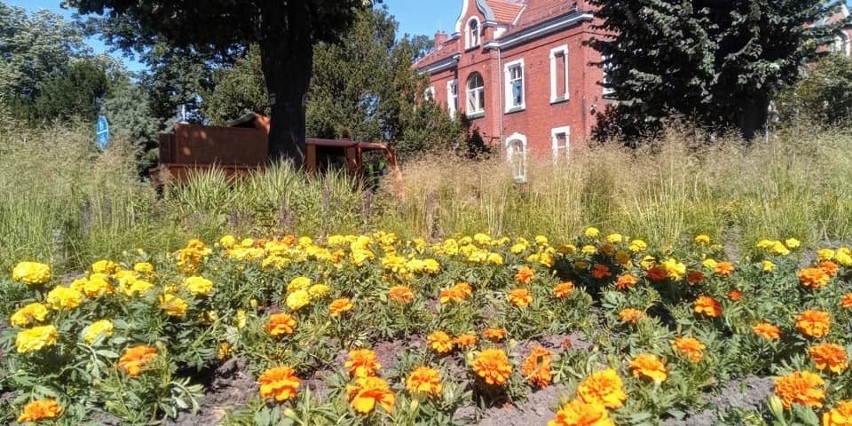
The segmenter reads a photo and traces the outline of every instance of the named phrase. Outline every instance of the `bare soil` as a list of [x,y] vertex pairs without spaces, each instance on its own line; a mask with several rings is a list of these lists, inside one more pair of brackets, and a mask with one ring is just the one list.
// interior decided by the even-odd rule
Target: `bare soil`
[[258,386],[254,378],[247,373],[245,360],[239,359],[232,359],[227,361],[215,370],[213,379],[204,396],[199,400],[200,408],[199,412],[195,414],[187,413],[182,413],[175,419],[167,419],[162,423],[166,426],[181,426],[212,425],[219,424],[225,416],[227,410],[244,406],[252,397],[258,393]]

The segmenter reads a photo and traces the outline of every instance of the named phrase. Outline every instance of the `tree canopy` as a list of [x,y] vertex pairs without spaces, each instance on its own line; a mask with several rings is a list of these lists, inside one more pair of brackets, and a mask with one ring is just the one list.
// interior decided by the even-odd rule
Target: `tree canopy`
[[611,90],[616,103],[609,122],[605,119],[601,126],[614,125],[623,135],[632,136],[659,130],[667,116],[679,115],[708,128],[738,128],[747,139],[764,127],[771,98],[781,89],[798,81],[802,66],[819,55],[819,46],[830,42],[842,23],[823,26],[822,22],[840,3],[827,4],[824,0],[588,0],[600,8],[598,14],[602,21],[599,29],[610,36],[598,36],[589,43],[603,55],[602,65],[607,75],[605,86]]

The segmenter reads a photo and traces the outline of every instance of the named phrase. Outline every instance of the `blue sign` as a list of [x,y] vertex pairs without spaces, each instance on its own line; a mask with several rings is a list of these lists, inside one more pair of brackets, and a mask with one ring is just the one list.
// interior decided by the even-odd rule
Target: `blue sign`
[[96,139],[98,147],[102,150],[106,149],[109,141],[109,125],[107,119],[103,116],[99,116],[97,121],[96,130],[97,139]]

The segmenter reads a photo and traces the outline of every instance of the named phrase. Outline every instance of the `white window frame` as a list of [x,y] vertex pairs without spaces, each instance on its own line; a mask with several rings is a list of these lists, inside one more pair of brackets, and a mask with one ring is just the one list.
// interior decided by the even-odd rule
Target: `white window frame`
[[[526,108],[525,102],[526,98],[525,93],[525,66],[524,59],[521,59],[509,62],[504,65],[505,97],[505,113],[523,110]],[[515,104],[513,89],[511,71],[515,68],[520,68],[521,100],[520,104]]]
[[[550,50],[550,102],[555,103],[567,101],[569,97],[569,50],[567,44],[565,45],[559,46]],[[557,65],[557,56],[561,53],[564,63],[563,71],[565,72],[561,76],[557,75],[558,66]],[[564,93],[557,93],[559,78],[562,78],[564,82]]]
[[[470,49],[474,48],[479,47],[481,43],[482,33],[482,25],[480,20],[476,16],[472,16],[467,22],[465,28],[465,49]],[[476,24],[476,33],[474,36],[471,25],[474,21]]]
[[[505,146],[507,161],[510,167],[514,181],[517,183],[527,183],[527,138],[525,135],[515,132],[506,139]],[[516,141],[520,148],[520,152],[516,152],[514,146]]]
[[437,102],[435,94],[435,91],[433,86],[431,86],[424,90],[424,100],[428,101],[430,100],[434,102]]
[[[570,161],[571,135],[570,130],[570,126],[562,126],[564,127],[552,128],[551,133],[552,157],[554,165],[558,164],[563,160]],[[566,144],[564,148],[558,146],[558,135],[565,134],[565,140]],[[564,149],[564,153],[560,152],[560,149]]]
[[847,33],[841,31],[835,35],[834,40],[834,44],[832,50],[835,52],[840,53],[846,56],[850,56],[850,39]]
[[447,90],[447,109],[449,114],[451,118],[455,118],[458,110],[459,104],[458,79],[454,79],[447,82],[446,88]]
[[[601,83],[602,85],[607,83],[609,79],[608,76],[608,70],[612,68],[606,63],[607,57],[602,55],[601,60],[602,65],[601,68]],[[611,88],[603,86],[602,89],[602,94],[604,98],[609,98],[614,94],[615,90]]]
[[[466,104],[465,113],[467,117],[477,117],[484,116],[485,112],[485,108],[484,103],[485,83],[484,79],[480,73],[475,72],[468,75],[466,82]],[[470,82],[474,75],[478,75],[480,80],[482,81],[482,86],[474,89],[470,89]],[[471,99],[476,99],[475,103],[471,104]],[[472,110],[468,109],[472,105],[476,107]]]

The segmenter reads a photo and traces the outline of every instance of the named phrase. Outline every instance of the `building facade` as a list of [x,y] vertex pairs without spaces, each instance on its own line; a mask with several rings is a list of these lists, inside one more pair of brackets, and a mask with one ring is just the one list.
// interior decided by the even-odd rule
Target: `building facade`
[[413,66],[430,77],[430,86],[425,95],[445,107],[450,115],[464,115],[489,143],[502,147],[510,161],[518,162],[528,157],[551,158],[557,162],[567,160],[572,151],[586,146],[598,111],[602,111],[605,105],[605,93],[600,83],[603,77],[602,69],[592,64],[601,61],[601,55],[584,43],[598,34],[592,8],[583,1],[553,0],[462,0],[461,11],[452,34],[440,32],[435,36],[435,49]]

